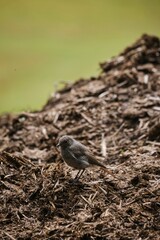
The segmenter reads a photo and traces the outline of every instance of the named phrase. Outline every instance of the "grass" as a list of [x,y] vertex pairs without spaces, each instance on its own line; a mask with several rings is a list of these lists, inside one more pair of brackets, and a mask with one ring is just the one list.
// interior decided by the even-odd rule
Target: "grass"
[[136,1],[122,0],[94,0],[80,1],[66,0],[55,1],[48,0],[44,1],[36,0],[20,1],[2,0],[0,4],[0,83],[0,94],[1,98],[0,105],[0,113],[9,112],[17,112],[23,110],[39,109],[44,104],[51,93],[61,86],[61,82],[65,82],[74,81],[81,77],[87,77],[99,74],[99,68],[98,63],[104,61],[120,52],[128,45],[132,43],[144,33],[160,35],[160,30],[159,26],[160,18],[160,4],[159,0],[155,0],[151,1],[147,0]]

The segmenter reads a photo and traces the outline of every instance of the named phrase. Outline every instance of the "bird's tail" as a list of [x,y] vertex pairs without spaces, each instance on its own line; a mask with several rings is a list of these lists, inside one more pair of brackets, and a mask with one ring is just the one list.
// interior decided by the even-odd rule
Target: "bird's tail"
[[97,160],[94,156],[89,153],[89,154],[86,153],[88,160],[89,164],[99,166],[103,168],[106,172],[114,177],[115,177],[113,173],[111,173],[113,172],[109,170],[104,164]]
[[97,160],[96,165],[102,167],[105,171],[106,172],[112,176],[115,177],[112,171],[107,168],[104,164],[98,161]]

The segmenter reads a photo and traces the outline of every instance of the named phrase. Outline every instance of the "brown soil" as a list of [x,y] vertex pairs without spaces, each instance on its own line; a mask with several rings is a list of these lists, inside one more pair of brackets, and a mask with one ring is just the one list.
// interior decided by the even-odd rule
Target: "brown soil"
[[[24,112],[15,116],[9,114],[0,117],[0,156],[1,166],[0,173],[1,177],[0,190],[0,239],[24,240],[35,239],[77,239],[86,240],[119,239],[123,240],[134,239],[159,239],[160,233],[160,114],[160,39],[152,36],[143,35],[136,43],[129,47],[117,57],[113,57],[110,61],[100,64],[102,73],[97,77],[86,80],[82,79],[54,94],[40,112]],[[62,161],[56,146],[58,138],[65,134],[69,134],[90,147],[95,155],[104,158],[107,165],[113,172],[115,177],[107,174],[101,169],[97,168],[87,170],[79,182],[73,182],[72,178],[76,172],[70,168]]]

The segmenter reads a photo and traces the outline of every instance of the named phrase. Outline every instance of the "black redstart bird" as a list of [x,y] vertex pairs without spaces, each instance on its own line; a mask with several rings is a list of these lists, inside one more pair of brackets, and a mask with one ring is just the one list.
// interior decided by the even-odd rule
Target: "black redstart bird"
[[74,168],[79,170],[75,178],[75,179],[79,179],[81,177],[84,172],[86,168],[93,166],[99,166],[101,167],[111,175],[113,175],[106,167],[106,166],[97,160],[86,146],[77,141],[73,138],[69,136],[65,135],[60,138],[58,143],[56,147],[60,147],[60,152],[63,159],[68,165]]

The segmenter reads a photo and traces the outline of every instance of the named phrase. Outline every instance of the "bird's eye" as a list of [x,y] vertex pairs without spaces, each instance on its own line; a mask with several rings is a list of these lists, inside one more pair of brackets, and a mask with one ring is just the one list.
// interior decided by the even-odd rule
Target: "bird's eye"
[[67,143],[67,139],[64,139],[63,142],[63,144],[66,144]]

